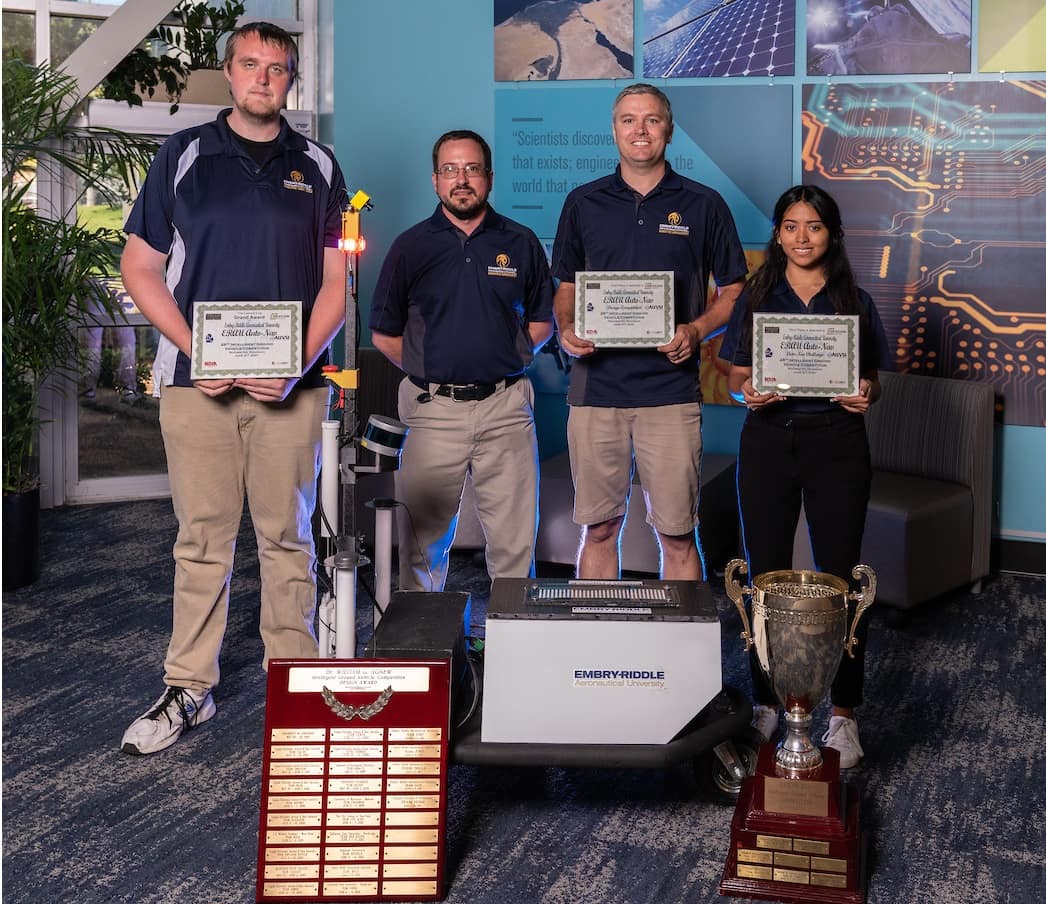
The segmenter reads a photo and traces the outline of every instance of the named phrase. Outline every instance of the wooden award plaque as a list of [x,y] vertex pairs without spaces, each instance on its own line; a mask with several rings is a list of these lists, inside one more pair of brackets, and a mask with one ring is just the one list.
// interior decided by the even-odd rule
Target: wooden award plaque
[[269,663],[260,816],[256,898],[257,902],[435,901],[445,897],[446,785],[450,720],[450,660],[365,660],[274,660]]
[[862,904],[865,900],[864,860],[859,827],[859,794],[853,786],[840,780],[837,750],[822,748],[823,765],[801,778],[788,777],[775,764],[776,748],[766,743],[760,750],[756,774],[744,780],[731,825],[730,848],[719,890],[722,895],[787,902],[823,902],[827,904]]

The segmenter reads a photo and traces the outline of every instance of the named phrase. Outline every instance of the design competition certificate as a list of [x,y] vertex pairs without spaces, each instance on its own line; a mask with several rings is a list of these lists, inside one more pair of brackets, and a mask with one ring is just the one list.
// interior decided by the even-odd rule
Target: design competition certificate
[[612,346],[617,347],[653,348],[670,343],[675,331],[674,280],[672,271],[643,272],[639,271],[598,272],[583,271],[575,275],[575,332],[578,337],[591,341],[598,347]]
[[812,316],[801,314],[776,314],[755,312],[753,316],[753,386],[761,393],[776,391],[794,397],[831,397],[857,394],[859,386],[859,317],[855,315]]
[[304,338],[302,301],[223,301],[219,302],[196,302],[193,309],[190,379],[237,378],[301,377]]

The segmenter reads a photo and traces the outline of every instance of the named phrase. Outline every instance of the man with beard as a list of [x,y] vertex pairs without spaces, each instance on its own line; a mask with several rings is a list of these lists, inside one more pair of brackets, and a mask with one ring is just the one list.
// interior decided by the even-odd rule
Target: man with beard
[[[330,342],[343,322],[345,262],[337,247],[346,185],[332,153],[293,130],[280,114],[296,74],[298,51],[289,33],[273,25],[257,21],[237,29],[228,40],[224,67],[234,105],[212,122],[174,134],[160,149],[124,229],[129,235],[120,266],[127,291],[161,336],[153,371],[174,508],[180,526],[176,543],[172,634],[165,661],[165,693],[126,730],[120,746],[128,754],[148,754],[162,750],[216,713],[211,691],[219,679],[219,656],[226,624],[235,544],[246,494],[257,538],[262,588],[260,622],[265,659],[315,657],[315,556],[311,526],[319,459],[320,429],[329,398],[321,372]],[[301,379],[190,379],[191,322],[195,301],[227,301],[290,300],[303,302],[304,343]]]
[[494,178],[488,142],[471,130],[445,132],[434,144],[432,183],[440,202],[432,216],[397,237],[384,262],[373,297],[369,322],[375,347],[407,374],[399,389],[399,416],[410,428],[396,480],[397,498],[404,508],[399,517],[399,589],[442,591],[466,476],[471,477],[485,539],[489,576],[532,577],[537,523],[537,448],[533,409],[533,388],[524,373],[534,354],[551,336],[553,287],[545,254],[533,231],[498,214],[487,202]]

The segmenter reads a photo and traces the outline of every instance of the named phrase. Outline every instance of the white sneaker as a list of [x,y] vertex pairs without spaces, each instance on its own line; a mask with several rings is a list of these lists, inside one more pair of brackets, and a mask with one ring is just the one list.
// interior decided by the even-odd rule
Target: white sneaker
[[777,730],[779,721],[779,715],[777,707],[758,704],[752,706],[753,712],[752,725],[763,737],[765,741],[769,742]]
[[194,692],[185,688],[169,686],[165,692],[147,712],[130,724],[122,737],[121,750],[125,753],[135,755],[146,755],[166,749],[175,743],[182,733],[198,726],[215,715],[216,708],[210,691]]
[[831,716],[828,729],[822,737],[825,746],[835,749],[839,754],[840,768],[846,769],[855,767],[864,755],[859,739],[858,726],[855,719],[841,716]]

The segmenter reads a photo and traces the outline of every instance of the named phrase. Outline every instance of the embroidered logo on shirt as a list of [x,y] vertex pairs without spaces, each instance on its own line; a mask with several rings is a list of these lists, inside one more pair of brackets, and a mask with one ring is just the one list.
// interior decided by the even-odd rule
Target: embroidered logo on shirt
[[300,171],[296,170],[292,170],[288,179],[283,180],[283,184],[284,188],[297,191],[302,191],[308,193],[313,193],[313,189],[312,185],[304,182],[304,174]]
[[511,266],[510,256],[505,253],[498,253],[495,258],[495,266],[488,266],[488,276],[495,276],[513,278],[517,278],[517,269]]
[[677,212],[673,211],[668,214],[666,223],[659,224],[659,233],[688,236],[690,227],[682,225],[682,216]]

